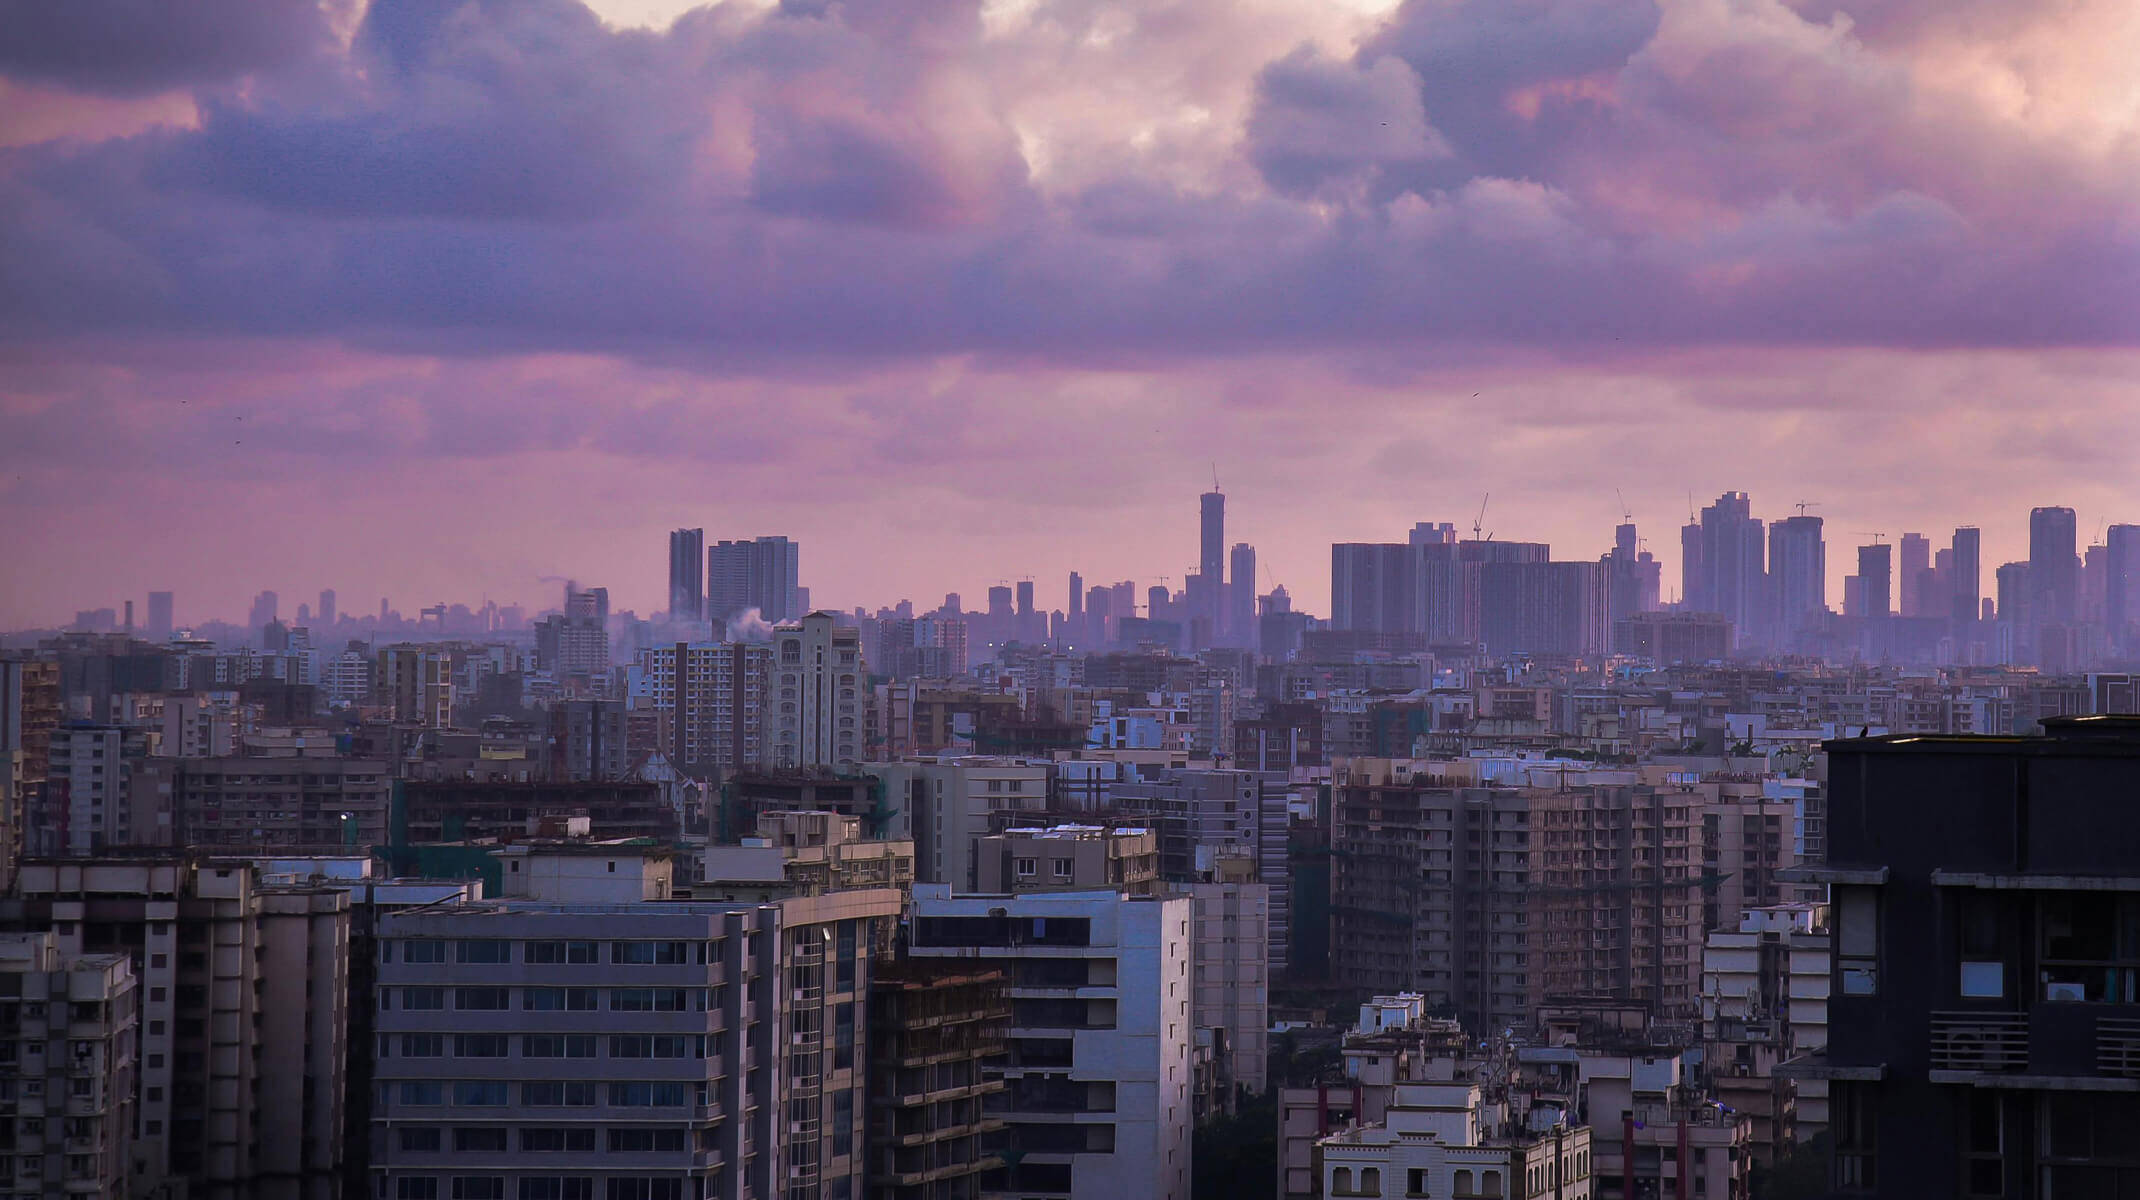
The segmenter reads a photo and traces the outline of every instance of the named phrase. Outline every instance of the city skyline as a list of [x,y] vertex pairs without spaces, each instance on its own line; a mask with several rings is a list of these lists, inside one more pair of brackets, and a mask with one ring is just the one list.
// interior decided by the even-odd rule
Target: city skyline
[[[1144,589],[1164,579],[1173,592],[1182,594],[1202,552],[1200,518],[1192,509],[1194,492],[1185,492],[1176,505],[1186,564],[1166,571],[1115,571],[1053,553],[1063,564],[1057,572],[1026,571],[987,577],[971,569],[955,575],[921,579],[918,589],[895,595],[851,595],[839,585],[820,582],[824,577],[881,579],[900,575],[857,566],[821,549],[819,538],[805,532],[794,539],[813,548],[800,582],[814,609],[872,610],[911,600],[921,611],[936,607],[949,592],[959,594],[967,611],[985,609],[989,586],[1033,581],[1040,611],[1067,611],[1066,579],[1076,572],[1090,585],[1126,578],[1137,584],[1140,611]],[[1993,573],[2001,563],[2028,562],[2030,512],[2047,504],[2030,505],[2015,522],[1965,521],[1922,528],[1844,529],[1815,501],[1800,515],[1794,502],[1787,512],[1772,512],[1756,493],[1747,499],[1751,516],[1771,527],[1791,515],[1820,517],[1826,546],[1825,598],[1831,611],[1844,611],[1846,580],[1858,567],[1857,547],[1872,544],[1870,533],[1879,532],[1883,544],[1898,547],[1905,532],[1923,534],[1935,546],[1945,548],[1955,529],[1974,524],[1985,537],[1979,588],[1982,599],[1998,596]],[[317,591],[244,583],[238,575],[225,571],[226,586],[200,594],[150,581],[142,592],[112,597],[52,598],[45,603],[42,620],[16,618],[14,610],[0,603],[0,630],[64,626],[78,613],[107,607],[121,613],[127,600],[135,601],[137,628],[142,627],[148,612],[141,599],[153,592],[174,592],[178,628],[210,623],[253,624],[247,611],[263,593],[281,591],[286,601],[280,619],[293,626],[298,604],[313,605]],[[1270,545],[1237,522],[1228,539],[1248,543],[1259,566],[1258,596],[1283,584],[1295,609],[1329,617],[1329,546],[1337,542],[1401,543],[1407,525],[1360,530],[1360,535],[1296,548],[1285,544],[1288,576],[1272,572]],[[618,595],[615,608],[645,617],[667,611],[664,601],[670,581],[648,552],[625,547],[608,559],[625,564],[613,577],[582,570],[573,577]],[[559,588],[568,576],[546,573],[512,593],[382,594],[406,620],[432,604],[465,605],[478,612],[485,603],[521,610],[530,617],[561,608]],[[1611,549],[1611,519],[1602,526],[1598,546],[1536,536],[1523,529],[1495,528],[1494,515],[1505,510],[1492,496],[1485,497],[1482,532],[1495,541],[1548,543],[1557,561],[1594,560]],[[1667,530],[1635,513],[1644,548],[1655,556],[1662,569],[1661,602],[1670,605],[1680,598],[1681,556],[1676,547],[1684,521],[1674,521]],[[2118,515],[2098,515],[2093,526],[2086,511],[2077,514],[2078,549],[2103,545],[2104,529],[2131,522]],[[362,621],[379,607],[359,598],[384,589],[344,585],[320,590],[352,597],[342,615]],[[762,539],[768,535],[707,527],[707,545],[727,538]],[[1469,521],[1452,512],[1418,518],[1457,525],[1459,537],[1470,538]],[[1889,611],[1901,612],[1900,577],[1890,581]],[[1715,502],[1715,495],[1694,494],[1695,516]],[[1154,517],[1143,524],[1164,542],[1164,522]],[[1508,497],[1507,508],[1530,512],[1521,494]],[[232,596],[220,612],[204,596]],[[1238,514],[1240,493],[1227,493],[1228,507]],[[1310,564],[1297,572],[1292,565],[1304,557]],[[837,545],[842,531],[833,530],[826,536]],[[678,531],[670,527],[657,536],[666,538]],[[868,541],[866,529],[855,540]]]

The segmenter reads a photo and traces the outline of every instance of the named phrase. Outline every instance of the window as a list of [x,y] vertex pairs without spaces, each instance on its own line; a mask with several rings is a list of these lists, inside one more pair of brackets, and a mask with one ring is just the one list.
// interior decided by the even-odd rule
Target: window
[[684,988],[620,988],[611,990],[610,1008],[614,1011],[648,1011],[679,1012],[688,1010],[688,995]]
[[525,961],[531,964],[591,964],[599,962],[598,943],[591,941],[532,941],[525,944]]
[[1379,1168],[1371,1167],[1361,1168],[1359,1190],[1363,1194],[1371,1196],[1379,1196],[1381,1192],[1381,1174]]
[[453,1133],[453,1145],[456,1153],[480,1152],[487,1153],[501,1153],[507,1151],[507,1131],[501,1127],[466,1127],[455,1129]]
[[1028,857],[1015,858],[1015,872],[1017,877],[1023,879],[1034,877],[1037,873],[1037,866],[1036,859]]
[[505,1186],[503,1177],[489,1176],[457,1176],[452,1179],[451,1200],[505,1200]]
[[519,1182],[518,1200],[594,1200],[593,1179],[578,1177],[549,1177],[545,1178],[523,1177]]
[[685,1131],[681,1129],[619,1128],[609,1130],[607,1147],[610,1152],[682,1152],[685,1148]]
[[432,1153],[440,1151],[442,1144],[441,1131],[436,1127],[402,1126],[397,1129],[399,1149],[405,1152]]
[[495,939],[475,940],[462,940],[455,943],[455,961],[459,963],[480,964],[502,964],[511,962],[511,942]]
[[439,987],[403,987],[402,992],[402,1008],[412,1011],[439,1010],[444,1008],[444,989]]
[[1407,1171],[1406,1196],[1415,1198],[1431,1196],[1429,1189],[1431,1174],[1426,1169],[1412,1168]]
[[606,1183],[604,1200],[683,1200],[683,1181],[679,1179],[611,1178]]
[[1964,1149],[1963,1180],[1964,1194],[1971,1197],[2000,1197],[2006,1194],[2004,1174],[2002,1102],[2001,1092],[1989,1089],[1969,1089],[1965,1094],[1964,1126],[1961,1143]]
[[469,1011],[501,1011],[510,1008],[510,989],[503,987],[459,987],[455,989],[455,1009]]
[[524,1084],[522,1091],[523,1104],[528,1107],[589,1107],[595,1103],[595,1084],[590,1081],[543,1081]]
[[853,1068],[854,1064],[855,1022],[855,1005],[851,1002],[842,1002],[836,1007],[833,1069],[837,1070]]
[[611,943],[611,963],[627,965],[670,965],[683,964],[689,961],[685,943],[678,941],[649,942],[645,941],[621,941]]
[[444,1103],[444,1085],[437,1081],[402,1081],[398,1086],[397,1103],[407,1106],[436,1106]]
[[1873,1097],[1868,1086],[1837,1081],[1831,1085],[1832,1184],[1836,1191],[1869,1193],[1877,1189],[1877,1115]]
[[1053,878],[1060,880],[1067,880],[1072,878],[1073,859],[1064,858],[1053,858],[1051,862]]
[[572,1152],[577,1153],[593,1152],[595,1148],[595,1130],[582,1128],[525,1128],[520,1131],[520,1148],[523,1152],[542,1153]]
[[507,1083],[500,1081],[460,1081],[453,1084],[453,1104],[460,1107],[503,1107],[509,1104]]
[[610,1038],[610,1056],[616,1058],[652,1058],[671,1059],[693,1057],[693,1044],[691,1038],[681,1035],[615,1035]]
[[524,1035],[522,1039],[522,1056],[528,1058],[594,1058],[596,1053],[596,1036],[591,1034],[566,1035],[560,1034]]
[[411,964],[420,964],[443,963],[445,959],[445,945],[443,941],[411,939],[403,942],[403,962]]
[[1979,891],[1961,891],[1956,897],[1956,921],[1958,940],[1959,994],[1966,997],[1999,998],[2005,995],[2005,959],[2000,934],[2000,909],[1997,898]]
[[400,1054],[405,1057],[422,1058],[434,1058],[443,1056],[443,1035],[433,1033],[429,1034],[400,1034]]
[[854,1144],[854,1091],[844,1090],[836,1093],[833,1098],[832,1153],[837,1156],[853,1154]]
[[2140,1004],[2140,894],[2060,892],[2040,896],[2040,960],[2044,1000]]
[[525,988],[522,995],[522,1008],[531,1011],[592,1011],[596,1009],[597,988]]
[[1336,1195],[1354,1195],[1353,1182],[1353,1171],[1349,1168],[1339,1167],[1332,1170],[1332,1193]]
[[1475,1180],[1474,1172],[1467,1170],[1459,1170],[1454,1173],[1453,1186],[1453,1194],[1458,1197],[1467,1197],[1476,1195]]
[[1834,889],[1837,929],[1837,965],[1844,995],[1877,995],[1878,958],[1879,954],[1878,897],[1876,890],[1869,887],[1839,886]]
[[396,1200],[439,1200],[438,1179],[431,1177],[410,1177],[404,1176],[396,1180]]
[[455,1056],[466,1058],[503,1058],[510,1054],[510,1038],[503,1034],[462,1034],[455,1036]]
[[689,1102],[689,1095],[683,1082],[620,1082],[609,1084],[609,1104],[614,1107],[680,1107]]

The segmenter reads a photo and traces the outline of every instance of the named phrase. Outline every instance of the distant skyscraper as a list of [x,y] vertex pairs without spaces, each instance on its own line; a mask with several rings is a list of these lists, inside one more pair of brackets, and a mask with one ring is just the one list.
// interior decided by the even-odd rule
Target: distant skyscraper
[[1883,543],[1858,547],[1858,576],[1863,597],[1862,615],[1869,619],[1883,619],[1893,615],[1892,564],[1892,547]]
[[705,600],[706,617],[720,625],[754,607],[764,620],[775,623],[801,618],[806,601],[799,583],[799,545],[784,536],[766,536],[750,541],[724,540],[708,549],[708,578]]
[[1713,606],[1707,594],[1705,574],[1703,532],[1700,523],[1691,521],[1681,529],[1682,575],[1680,606],[1683,611],[1710,611]]
[[705,560],[703,529],[679,529],[671,532],[669,538],[668,613],[672,619],[702,619],[705,614],[705,596],[707,573],[700,568]]
[[1963,526],[1954,530],[1952,545],[1952,611],[1956,619],[1967,622],[1978,617],[1979,602],[1982,597],[1981,566],[1981,534],[1975,526]]
[[331,629],[337,619],[337,597],[334,589],[324,589],[319,593],[318,612],[318,623],[324,629]]
[[253,602],[249,615],[248,624],[252,629],[258,630],[275,621],[278,617],[279,599],[273,590],[264,590],[258,594]]
[[1229,645],[1254,646],[1256,639],[1256,554],[1254,548],[1245,542],[1232,546],[1230,562],[1231,578],[1227,586],[1227,613],[1224,625]]
[[1944,605],[1935,613],[1930,598],[1921,594],[1925,574],[1931,569],[1930,542],[1921,533],[1905,532],[1900,539],[1896,564],[1901,615],[1908,617],[1947,615]]
[[1769,528],[1769,574],[1776,605],[1777,628],[1781,645],[1795,649],[1796,640],[1827,608],[1825,586],[1825,548],[1822,517],[1801,514],[1774,522]]
[[2030,517],[2029,571],[2031,623],[2036,626],[2071,623],[2077,616],[2079,595],[2076,515],[2072,508],[2051,506],[2032,509]]
[[1745,492],[1727,492],[1701,513],[1703,577],[1709,607],[1732,620],[1737,646],[1765,645],[1771,640],[1766,629],[1768,608],[1763,523],[1751,516],[1749,498]]
[[169,591],[148,592],[147,609],[147,623],[143,632],[150,640],[161,641],[168,640],[174,629],[174,604],[173,593]]
[[2110,645],[2130,653],[2140,642],[2134,631],[2135,620],[2140,618],[2140,524],[2118,524],[2109,526],[2106,537],[2106,564],[2104,626]]
[[[1635,524],[1626,522],[1616,526],[1614,546],[1603,558],[1607,573],[1609,593],[1609,618],[1613,624],[1637,614],[1657,608],[1661,578],[1661,567],[1648,552],[1640,549],[1640,539]],[[1414,538],[1417,545],[1419,531],[1415,528]]]
[[1214,632],[1221,627],[1224,619],[1223,593],[1225,581],[1224,495],[1215,489],[1200,496],[1200,549],[1198,573],[1201,582],[1185,582],[1185,590],[1192,592],[1193,603],[1190,618],[1202,617],[1208,619]]
[[1415,568],[1419,551],[1409,544],[1361,543],[1337,543],[1332,545],[1330,626],[1334,629],[1390,633],[1418,632],[1418,572]]

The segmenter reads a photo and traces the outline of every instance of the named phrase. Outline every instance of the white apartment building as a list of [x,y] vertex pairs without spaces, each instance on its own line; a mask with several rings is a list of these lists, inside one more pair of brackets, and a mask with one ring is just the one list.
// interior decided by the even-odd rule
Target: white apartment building
[[1013,1010],[1008,1058],[993,1071],[1008,1082],[1001,1113],[1014,1160],[1003,1189],[1007,1194],[1064,1196],[1076,1200],[1188,1200],[1191,1182],[1193,1000],[1191,900],[1089,892],[954,897],[947,886],[917,884],[909,950],[914,959],[950,959],[1004,972]]
[[832,614],[814,611],[793,625],[781,625],[775,632],[771,682],[768,687],[771,734],[770,765],[781,768],[826,768],[850,770],[864,759],[867,682],[858,630],[838,627]]
[[1590,1128],[1557,1124],[1505,1137],[1491,1132],[1499,1107],[1482,1099],[1480,1086],[1472,1082],[1397,1083],[1393,1100],[1380,1123],[1350,1128],[1319,1141],[1324,1196],[1362,1199],[1448,1197],[1457,1200],[1591,1200]]

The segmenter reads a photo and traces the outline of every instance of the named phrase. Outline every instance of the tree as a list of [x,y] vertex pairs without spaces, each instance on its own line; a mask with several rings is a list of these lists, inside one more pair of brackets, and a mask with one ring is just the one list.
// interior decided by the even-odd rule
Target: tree
[[1193,1142],[1193,1196],[1198,1200],[1273,1200],[1276,1192],[1278,1163],[1276,1089],[1242,1100],[1234,1114],[1211,1120],[1195,1131]]

